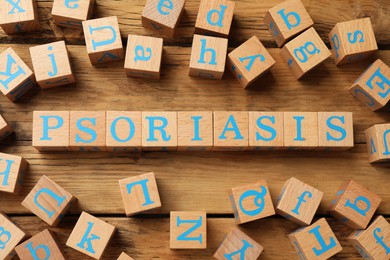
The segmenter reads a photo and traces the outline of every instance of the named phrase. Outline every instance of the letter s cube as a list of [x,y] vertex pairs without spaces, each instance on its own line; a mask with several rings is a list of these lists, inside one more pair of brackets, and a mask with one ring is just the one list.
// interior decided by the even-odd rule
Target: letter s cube
[[390,161],[390,123],[386,124],[381,124],[375,125],[366,130],[365,129],[365,133],[368,155],[370,163],[382,162],[386,162]]

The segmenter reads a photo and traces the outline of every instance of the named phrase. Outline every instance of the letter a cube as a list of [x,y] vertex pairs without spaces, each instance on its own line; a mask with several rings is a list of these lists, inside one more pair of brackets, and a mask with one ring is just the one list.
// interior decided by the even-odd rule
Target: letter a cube
[[345,184],[341,187],[337,193],[337,197],[332,201],[330,209],[330,214],[341,221],[346,225],[353,229],[365,229],[369,223],[375,212],[379,206],[381,199],[379,196],[355,182],[351,181]]
[[0,212],[0,250],[0,259],[11,260],[15,254],[14,248],[21,242],[27,238],[28,234],[18,226],[10,219],[4,214]]
[[83,211],[66,243],[66,245],[95,259],[101,259],[116,230],[114,226],[89,214]]
[[51,226],[57,226],[72,204],[76,199],[75,197],[60,186],[46,176],[42,176],[41,178],[24,200],[23,199],[22,205],[40,218],[44,221]]
[[368,155],[370,163],[381,162],[386,162],[390,161],[390,123],[386,124],[381,124],[375,125],[366,130],[365,129],[365,133]]
[[88,20],[92,17],[95,0],[54,0],[53,4],[52,15],[54,22],[57,26],[68,27],[75,29],[82,29],[82,21]]
[[150,173],[144,174],[120,180],[119,183],[126,214],[127,216],[131,216],[135,214],[147,211],[161,207],[161,203],[157,185],[154,173],[152,172]]
[[328,259],[343,250],[340,244],[326,220],[322,218],[310,226],[296,230],[296,231],[288,235],[290,241],[299,255],[300,259],[321,260]]
[[15,131],[13,129],[4,117],[0,114],[0,140],[6,137]]
[[319,147],[329,150],[345,150],[354,147],[353,118],[352,112],[318,112],[318,127]]
[[37,11],[36,0],[2,0],[0,3],[0,26],[6,34],[12,34],[39,30],[40,26]]
[[170,249],[207,249],[207,221],[206,212],[198,211],[171,211],[170,214]]
[[236,221],[237,224],[241,224],[271,216],[275,214],[274,208],[268,187],[267,182],[262,180],[252,184],[236,187],[229,190],[229,197],[231,201]]
[[0,191],[14,194],[18,195],[20,193],[23,182],[24,176],[28,166],[28,162],[24,159],[22,157],[3,153],[0,153]]

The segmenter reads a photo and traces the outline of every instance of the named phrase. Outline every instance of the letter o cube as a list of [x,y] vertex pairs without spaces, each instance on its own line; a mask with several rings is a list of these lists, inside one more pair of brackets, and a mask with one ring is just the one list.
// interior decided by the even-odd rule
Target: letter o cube
[[365,133],[367,148],[369,160],[370,163],[381,162],[386,162],[390,161],[390,123],[386,124],[381,124],[375,125],[366,130]]

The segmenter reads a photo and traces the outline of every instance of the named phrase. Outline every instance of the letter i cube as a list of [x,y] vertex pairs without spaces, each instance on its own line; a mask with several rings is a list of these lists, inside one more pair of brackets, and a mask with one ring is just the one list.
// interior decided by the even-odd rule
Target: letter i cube
[[15,254],[14,248],[21,242],[27,238],[28,234],[23,230],[4,214],[0,212],[0,238],[1,236],[0,245],[0,259],[11,260]]
[[236,187],[229,190],[229,197],[231,201],[236,221],[236,223],[241,224],[260,219],[270,216],[275,215],[275,211],[270,194],[267,183],[266,181],[261,180],[252,184]]
[[296,230],[296,231],[288,235],[290,241],[299,255],[300,259],[314,259],[323,260],[328,259],[343,250],[340,244],[326,220],[322,218],[310,226]]
[[161,203],[157,185],[154,173],[152,172],[150,173],[144,174],[120,180],[119,183],[125,210],[126,216],[131,216],[135,214],[159,208],[161,207]]
[[6,137],[15,131],[13,129],[10,125],[2,115],[0,113],[0,140]]
[[82,21],[88,20],[92,17],[95,0],[54,0],[53,4],[52,15],[54,22],[57,26],[68,27],[75,29],[82,29]]
[[353,229],[365,229],[369,223],[375,212],[379,206],[381,199],[379,196],[355,182],[351,181],[345,184],[341,187],[337,193],[337,197],[332,201],[330,209],[330,214],[341,221],[346,225]]
[[353,120],[352,112],[318,112],[318,127],[319,147],[328,150],[344,150],[352,148],[354,145]]
[[318,112],[284,112],[284,143],[285,147],[289,149],[293,149],[297,147],[304,149],[317,149],[319,141],[318,138]]
[[87,213],[83,211],[66,243],[66,245],[95,259],[101,259],[116,230],[114,226]]
[[119,256],[117,260],[135,260],[126,254],[127,253],[122,252],[120,256]]
[[386,259],[390,259],[390,225],[386,219],[382,216],[378,216],[369,227],[365,230],[359,230],[355,231],[348,236],[348,240],[361,255],[365,259],[381,260]]
[[365,18],[345,22],[337,23],[330,33],[329,38],[331,45],[332,49],[332,53],[335,59],[336,64],[339,65],[353,62],[361,60],[366,58],[370,56],[375,53],[378,49],[377,43],[375,37],[374,31],[369,17]]
[[22,205],[40,218],[44,221],[51,226],[57,226],[64,216],[72,204],[76,199],[73,195],[68,192],[63,188],[46,176],[42,176],[41,178],[24,200],[23,199]]
[[287,64],[289,68],[297,79],[299,79],[307,73],[330,57],[331,53],[314,28],[311,28],[306,31],[288,43],[282,48],[281,53],[282,58]]
[[284,146],[284,112],[267,112],[249,111],[249,145],[250,149],[255,150],[261,150],[282,149]]
[[366,130],[365,129],[365,133],[368,155],[370,163],[381,162],[386,162],[390,161],[390,123],[386,124],[381,124],[375,125]]
[[1,1],[0,8],[0,26],[6,34],[12,34],[39,30],[40,26],[37,11],[36,0],[7,0]]
[[24,178],[24,176],[28,166],[28,162],[23,158],[19,156],[12,155],[3,153],[0,153],[0,191],[10,193],[17,195],[20,193]]

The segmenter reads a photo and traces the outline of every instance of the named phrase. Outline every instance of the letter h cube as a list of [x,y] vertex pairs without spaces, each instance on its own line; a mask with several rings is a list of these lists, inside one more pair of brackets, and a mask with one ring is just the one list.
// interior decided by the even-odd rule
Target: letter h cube
[[390,161],[390,123],[386,124],[381,124],[375,125],[366,130],[365,129],[365,134],[368,154],[370,163],[381,162],[385,162]]

